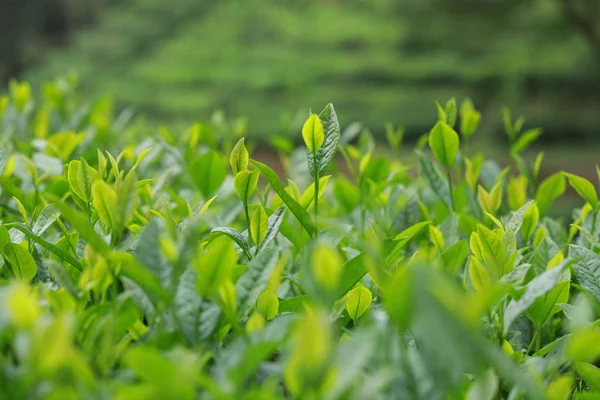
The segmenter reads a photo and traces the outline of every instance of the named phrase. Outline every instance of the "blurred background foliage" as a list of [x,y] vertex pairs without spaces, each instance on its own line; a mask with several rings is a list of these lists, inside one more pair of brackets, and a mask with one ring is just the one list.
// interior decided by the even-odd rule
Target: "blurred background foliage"
[[333,101],[343,124],[358,120],[381,138],[387,121],[407,128],[407,133],[414,137],[428,130],[435,119],[432,109],[433,101],[470,96],[487,117],[487,131],[502,132],[502,104],[527,117],[527,125],[544,126],[543,145],[592,142],[600,124],[600,0],[174,0],[7,0],[0,7],[0,80],[16,77],[40,82],[72,70],[78,72],[83,92],[90,96],[111,95],[118,106],[131,106],[151,120],[175,124],[208,118],[215,109],[222,109],[227,115],[248,117],[250,137],[297,132],[295,121],[304,119],[308,106],[316,108]]

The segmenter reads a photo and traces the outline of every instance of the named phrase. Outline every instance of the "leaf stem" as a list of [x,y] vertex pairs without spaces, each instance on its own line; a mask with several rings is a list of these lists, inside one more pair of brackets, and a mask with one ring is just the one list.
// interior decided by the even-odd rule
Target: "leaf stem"
[[251,228],[251,222],[249,214],[248,204],[246,200],[243,203],[244,207],[245,215],[248,227],[248,252],[249,254],[252,247],[253,242]]
[[315,185],[314,202],[314,223],[315,227],[314,234],[316,236],[318,232],[318,226],[317,222],[318,218],[318,212],[319,190],[319,173],[317,163],[317,155],[315,151],[313,154],[313,169]]
[[453,187],[453,183],[452,179],[451,168],[447,168],[447,177],[449,186],[450,194],[450,202],[452,207],[452,211],[456,211],[454,209],[454,204],[453,191],[454,193]]

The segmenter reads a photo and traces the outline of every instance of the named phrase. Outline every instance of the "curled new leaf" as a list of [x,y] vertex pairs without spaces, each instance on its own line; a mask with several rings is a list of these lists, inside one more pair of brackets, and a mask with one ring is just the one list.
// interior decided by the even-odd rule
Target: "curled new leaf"
[[324,136],[323,125],[319,117],[315,114],[311,114],[304,124],[302,131],[302,135],[305,143],[307,147],[310,152],[314,153],[320,149],[323,144],[324,140]]

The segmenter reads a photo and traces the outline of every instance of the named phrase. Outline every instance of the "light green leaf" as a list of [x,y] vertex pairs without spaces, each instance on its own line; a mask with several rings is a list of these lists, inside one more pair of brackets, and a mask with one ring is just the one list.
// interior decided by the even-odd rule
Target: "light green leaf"
[[594,365],[588,363],[578,362],[574,364],[574,369],[577,374],[595,391],[600,390],[600,369]]
[[199,156],[191,165],[190,174],[195,185],[200,191],[205,198],[209,198],[213,196],[223,183],[227,174],[227,164],[224,158],[217,152],[213,150],[209,150],[209,151]]
[[521,135],[519,137],[516,141],[511,147],[510,154],[518,154],[527,149],[531,143],[532,143],[542,134],[542,130],[539,128],[535,128],[525,132]]
[[116,217],[115,212],[118,205],[118,200],[117,195],[114,189],[102,180],[98,180],[93,183],[92,190],[92,203],[97,212],[100,219],[104,224],[114,230],[118,229],[119,222]]
[[277,315],[279,307],[279,300],[277,296],[271,291],[266,291],[261,294],[258,298],[256,306],[257,312],[263,316],[266,321],[270,321]]
[[343,207],[346,212],[350,212],[359,204],[360,200],[360,192],[359,188],[351,183],[345,178],[341,176],[335,180],[333,190],[333,194],[338,203]]
[[[315,186],[314,181],[306,190],[301,197],[300,203],[303,208],[307,209],[313,204],[315,195]],[[331,175],[320,177],[319,182],[319,200],[326,189],[328,181],[331,177]]]
[[246,170],[242,170],[235,175],[234,182],[234,188],[237,196],[244,202],[248,202],[257,186],[258,180],[260,175],[260,171],[256,170],[251,172]]
[[593,184],[586,179],[570,173],[565,173],[565,174],[571,186],[576,190],[579,195],[595,209],[598,205],[598,198],[596,190]]
[[228,238],[222,237],[218,237],[208,245],[204,251],[192,260],[192,265],[198,275],[196,283],[198,294],[202,297],[209,297],[215,295],[217,291],[226,281],[230,279],[233,269],[237,263],[238,258],[234,246]]
[[4,248],[4,255],[6,260],[10,265],[12,272],[17,279],[24,280],[25,282],[29,282],[34,278],[37,273],[37,266],[32,256],[26,248],[14,243],[7,243]]
[[444,122],[439,121],[430,132],[429,137],[429,144],[435,157],[441,164],[447,168],[450,168],[455,162],[459,149],[459,144],[460,144],[458,135],[451,126]]
[[561,173],[557,173],[545,179],[539,186],[535,198],[541,216],[545,215],[553,201],[562,195],[566,189],[565,176]]
[[348,313],[353,321],[357,321],[369,308],[371,304],[372,300],[372,294],[370,290],[361,285],[359,285],[348,293],[346,299],[346,309]]
[[311,114],[304,124],[302,130],[302,135],[305,143],[309,151],[313,154],[320,149],[323,144],[325,139],[324,132],[323,124],[319,118],[316,114]]
[[230,155],[230,164],[235,177],[239,172],[244,171],[247,169],[249,162],[249,154],[245,146],[244,142],[245,138],[241,138],[236,144],[233,149]]
[[263,241],[266,236],[268,227],[268,217],[263,207],[262,206],[258,206],[251,216],[250,224],[251,228],[250,230],[252,239],[254,243],[258,246]]
[[316,152],[316,161],[317,171],[314,171],[315,163],[314,156],[311,151],[307,151],[307,159],[309,172],[312,177],[318,176],[319,177],[325,172],[336,152],[338,144],[340,140],[340,125],[333,104],[329,103],[318,116],[323,125],[324,135],[324,141],[322,146]]
[[308,234],[312,236],[314,232],[314,227],[311,215],[295,200],[286,192],[277,175],[273,170],[264,164],[254,160],[252,162],[261,172],[282,200],[302,225]]
[[454,127],[454,126],[456,122],[458,112],[456,100],[455,98],[452,98],[446,103],[444,111],[446,116],[446,120],[445,121],[449,126]]

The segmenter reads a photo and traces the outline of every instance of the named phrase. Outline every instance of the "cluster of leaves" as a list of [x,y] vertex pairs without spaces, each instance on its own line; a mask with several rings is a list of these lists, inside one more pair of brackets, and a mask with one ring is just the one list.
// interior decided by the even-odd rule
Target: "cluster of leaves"
[[[235,144],[196,125],[181,136],[166,132],[139,140],[123,115],[114,119],[101,102],[90,107],[78,105],[68,80],[47,84],[39,101],[34,103],[27,83],[13,83],[9,95],[0,99],[1,146],[0,151],[0,383],[3,395],[12,399],[263,399],[595,399],[600,397],[600,329],[597,324],[600,296],[600,226],[597,222],[600,203],[593,183],[563,171],[538,182],[543,153],[530,165],[519,155],[539,133],[521,132],[522,123],[505,116],[514,164],[503,169],[480,154],[469,155],[466,143],[477,131],[481,115],[469,100],[438,105],[438,121],[420,143],[415,166],[380,156],[370,135],[350,127],[342,131],[333,105],[328,104],[320,114],[310,113],[301,132],[307,148],[279,152],[288,180],[285,184],[270,166],[253,159],[242,137]],[[546,217],[552,202],[566,190],[567,181],[585,201],[569,225]],[[392,149],[402,146],[402,132],[390,127],[387,134]]]

